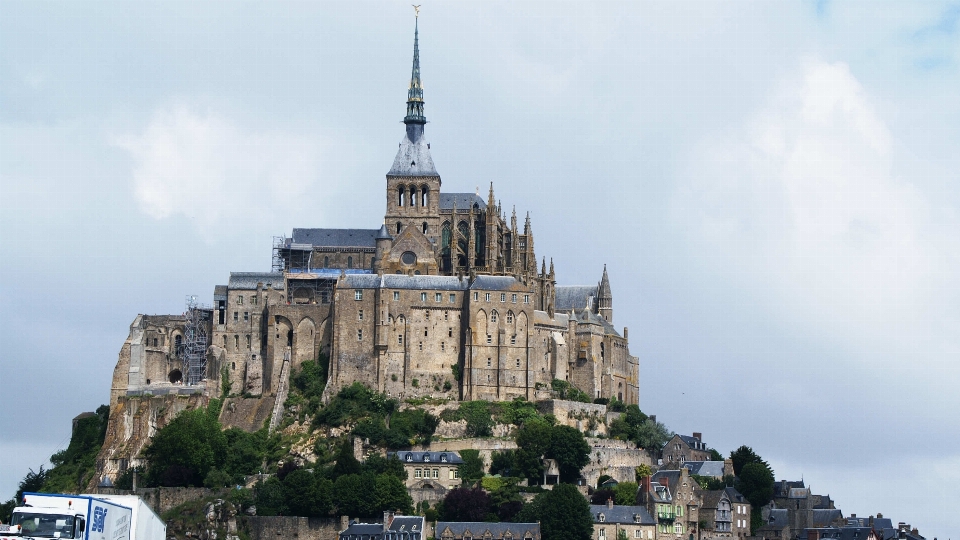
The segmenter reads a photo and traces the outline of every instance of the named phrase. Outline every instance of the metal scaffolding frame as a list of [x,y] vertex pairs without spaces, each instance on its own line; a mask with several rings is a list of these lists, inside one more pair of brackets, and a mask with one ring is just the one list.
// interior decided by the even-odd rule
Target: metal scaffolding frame
[[186,385],[197,385],[206,379],[206,352],[209,345],[209,337],[207,333],[207,325],[212,319],[212,309],[208,306],[201,305],[198,301],[198,297],[194,295],[187,295],[186,300],[186,320],[181,358],[186,369]]
[[272,269],[273,273],[286,271],[286,266],[283,254],[286,247],[286,240],[285,236],[274,236],[273,239],[272,262]]

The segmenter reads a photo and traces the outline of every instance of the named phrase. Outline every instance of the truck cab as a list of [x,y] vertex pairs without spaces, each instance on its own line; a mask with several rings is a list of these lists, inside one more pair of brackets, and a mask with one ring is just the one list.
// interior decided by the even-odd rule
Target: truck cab
[[22,540],[32,538],[52,538],[77,540],[83,539],[86,527],[84,514],[70,512],[71,508],[65,509],[24,506],[14,508],[10,525],[0,525],[0,540]]

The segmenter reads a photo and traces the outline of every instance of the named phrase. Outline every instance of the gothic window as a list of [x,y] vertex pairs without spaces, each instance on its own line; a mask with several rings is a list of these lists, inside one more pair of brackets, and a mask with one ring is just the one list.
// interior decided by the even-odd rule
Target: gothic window
[[496,323],[498,319],[498,314],[495,310],[491,312],[490,322],[492,323]]
[[506,318],[506,322],[509,324],[514,322],[514,316],[512,311],[508,311]]
[[[401,185],[398,188],[398,206],[402,207],[404,206],[406,190],[405,186]],[[398,231],[399,233],[399,229],[398,227]]]
[[429,191],[428,187],[424,185],[425,186],[421,186],[421,207],[427,207],[429,202],[429,194],[428,196]]

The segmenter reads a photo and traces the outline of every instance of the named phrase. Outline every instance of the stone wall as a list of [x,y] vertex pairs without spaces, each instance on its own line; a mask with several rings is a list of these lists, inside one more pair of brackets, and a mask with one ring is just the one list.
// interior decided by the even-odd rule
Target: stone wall
[[488,469],[491,462],[491,456],[494,451],[514,450],[518,447],[513,439],[487,438],[469,438],[467,439],[435,441],[428,445],[418,445],[411,448],[414,451],[455,451],[459,452],[465,449],[471,449],[478,450],[485,463],[485,469]]
[[168,424],[183,410],[206,406],[209,398],[203,394],[180,395],[176,393],[156,396],[145,395],[139,396],[119,396],[116,403],[111,409],[105,439],[97,458],[97,472],[91,480],[86,490],[93,490],[103,477],[107,476],[114,482],[124,468],[141,465],[140,454],[157,430]]
[[242,527],[252,540],[337,540],[339,531],[346,528],[347,524],[345,518],[315,518],[284,516],[253,516],[242,518]]
[[573,427],[589,435],[605,435],[607,431],[607,405],[561,400],[546,400],[538,403],[537,407],[541,414],[551,414],[555,416],[559,424]]

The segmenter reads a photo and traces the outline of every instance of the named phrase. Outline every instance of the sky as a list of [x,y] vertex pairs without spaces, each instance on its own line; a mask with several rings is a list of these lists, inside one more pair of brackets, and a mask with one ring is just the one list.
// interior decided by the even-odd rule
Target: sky
[[[704,442],[725,454],[745,443],[770,462],[778,479],[805,480],[815,493],[829,494],[845,514],[875,514],[910,523],[929,539],[959,537],[954,517],[960,479],[960,233],[960,99],[960,4],[940,2],[483,2],[422,2],[419,24],[427,135],[445,191],[495,190],[505,209],[531,214],[538,256],[553,257],[560,285],[597,283],[606,263],[614,294],[615,325],[630,328],[631,353],[640,357],[640,407],[678,433],[703,432]],[[272,239],[297,227],[377,228],[383,220],[385,176],[401,139],[413,40],[414,11],[408,2],[0,2],[0,304],[0,499],[10,497],[28,468],[36,469],[69,441],[71,417],[107,402],[116,357],[136,314],[180,314],[187,294],[212,303],[213,288],[234,271],[269,271]]]

